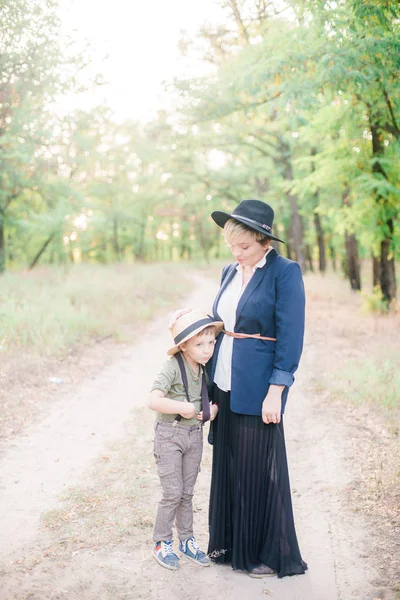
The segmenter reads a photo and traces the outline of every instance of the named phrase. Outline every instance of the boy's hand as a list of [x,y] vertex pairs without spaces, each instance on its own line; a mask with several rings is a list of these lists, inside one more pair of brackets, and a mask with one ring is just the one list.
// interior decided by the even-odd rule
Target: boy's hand
[[[210,421],[213,421],[216,417],[218,413],[218,406],[216,405],[210,405]],[[197,420],[202,421],[203,419],[203,411],[199,411],[201,412],[196,416]]]
[[182,407],[179,412],[179,413],[183,418],[190,419],[195,417],[196,415],[196,410],[195,405],[186,400],[182,403]]

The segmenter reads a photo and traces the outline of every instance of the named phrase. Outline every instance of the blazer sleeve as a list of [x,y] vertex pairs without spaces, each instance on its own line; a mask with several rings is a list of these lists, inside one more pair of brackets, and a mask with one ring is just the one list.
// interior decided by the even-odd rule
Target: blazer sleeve
[[276,333],[277,340],[275,350],[275,357],[273,369],[269,383],[290,387],[294,381],[294,374],[298,367],[303,347],[305,316],[305,295],[302,274],[298,263],[292,261],[277,279],[276,283],[277,291],[275,309]]

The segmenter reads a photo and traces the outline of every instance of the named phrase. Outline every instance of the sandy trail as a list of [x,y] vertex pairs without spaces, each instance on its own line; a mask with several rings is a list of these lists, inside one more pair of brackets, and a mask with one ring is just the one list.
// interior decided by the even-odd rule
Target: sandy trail
[[[367,550],[367,531],[362,518],[348,512],[344,504],[344,490],[352,478],[346,457],[349,441],[349,425],[340,420],[340,409],[320,404],[316,395],[307,391],[308,377],[313,365],[312,330],[308,332],[302,363],[289,399],[285,425],[295,518],[300,547],[309,567],[306,575],[289,578],[254,580],[227,567],[214,567],[200,570],[193,565],[184,565],[179,574],[166,572],[149,557],[151,546],[150,541],[144,556],[128,550],[122,556],[120,549],[113,555],[90,556],[78,569],[87,571],[87,578],[101,561],[116,562],[133,591],[129,598],[161,598],[187,599],[188,583],[193,590],[191,600],[209,597],[211,589],[213,597],[239,599],[269,595],[277,600],[373,600],[378,592],[371,583],[375,576]],[[86,381],[74,391],[61,394],[40,422],[32,426],[10,444],[0,461],[0,557],[3,562],[11,559],[34,543],[40,531],[40,519],[44,512],[57,506],[59,495],[69,487],[85,479],[95,458],[101,453],[106,444],[124,438],[126,423],[135,418],[135,407],[142,406],[156,370],[165,358],[165,350],[171,344],[165,317],[152,322],[139,344],[121,350],[120,358],[98,375]],[[195,492],[204,509],[196,517],[200,540],[207,539],[206,513],[210,474],[209,468],[211,448],[206,444],[204,466]],[[196,290],[181,304],[209,310],[218,285],[211,281],[196,276]],[[76,567],[72,559],[70,566],[64,570],[60,586],[64,586]],[[6,595],[0,593],[0,600],[12,598],[6,577]],[[35,593],[22,597],[43,598]],[[113,597],[99,593],[98,598]],[[83,599],[93,596],[82,594]]]

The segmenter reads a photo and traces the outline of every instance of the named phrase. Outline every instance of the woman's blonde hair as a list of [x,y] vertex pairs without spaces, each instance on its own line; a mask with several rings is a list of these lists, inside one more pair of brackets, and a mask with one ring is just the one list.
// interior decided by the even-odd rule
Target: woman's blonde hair
[[224,228],[225,237],[228,241],[232,241],[241,235],[245,233],[250,234],[252,238],[263,246],[272,240],[267,236],[262,233],[255,230],[247,226],[232,218],[231,218],[226,221]]

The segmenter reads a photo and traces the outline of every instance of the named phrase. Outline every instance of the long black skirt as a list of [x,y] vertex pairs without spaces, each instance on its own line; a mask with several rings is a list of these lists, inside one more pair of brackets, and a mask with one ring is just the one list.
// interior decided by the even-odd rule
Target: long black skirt
[[213,401],[219,405],[219,415],[213,423],[213,456],[209,516],[209,542],[208,553],[215,562],[231,564],[233,569],[250,571],[261,564],[267,565],[276,571],[279,577],[304,573],[308,567],[301,557],[295,530],[286,453],[283,424],[264,424],[261,417],[237,414],[230,410],[230,395],[214,386]]

